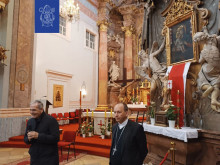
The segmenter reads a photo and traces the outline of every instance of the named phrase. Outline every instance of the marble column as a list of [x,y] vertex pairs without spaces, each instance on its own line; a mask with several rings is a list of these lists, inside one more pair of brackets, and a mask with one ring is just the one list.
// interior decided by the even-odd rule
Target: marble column
[[98,22],[99,28],[99,65],[99,86],[98,106],[96,110],[105,110],[107,107],[108,109],[107,102],[107,91],[108,73],[108,69],[107,44],[107,32],[108,24],[106,20]]
[[127,79],[132,79],[133,77],[133,71],[134,73],[133,64],[133,43],[132,45],[133,41],[132,35],[134,31],[134,18],[133,14],[136,7],[135,5],[126,5],[119,8],[119,12],[123,15],[123,24],[122,31],[126,32],[125,33],[125,38],[124,45],[125,43],[124,52],[124,66],[127,70]]
[[125,33],[125,39],[124,54],[124,66],[127,70],[127,79],[132,79],[133,69],[133,57],[132,52],[133,52],[132,50],[133,46],[132,41],[132,37],[133,27],[131,26],[129,27],[124,27],[122,28]]
[[98,105],[96,109],[97,111],[100,110],[104,110],[108,108],[108,104],[107,100],[108,94],[108,85],[107,87],[108,79],[108,61],[107,42],[107,32],[108,28],[109,12],[110,11],[109,4],[108,5],[109,0],[98,0],[99,4],[98,11],[98,23],[97,23],[99,27],[99,72],[98,95]]

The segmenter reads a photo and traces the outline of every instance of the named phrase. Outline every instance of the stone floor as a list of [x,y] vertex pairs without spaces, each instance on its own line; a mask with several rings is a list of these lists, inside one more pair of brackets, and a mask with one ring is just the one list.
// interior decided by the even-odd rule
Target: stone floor
[[[0,148],[0,165],[9,165],[10,163],[23,158],[29,157],[28,150],[27,148]],[[82,157],[73,162],[68,163],[67,165],[108,165],[109,163],[109,158],[102,157],[98,156],[88,155],[86,155]]]

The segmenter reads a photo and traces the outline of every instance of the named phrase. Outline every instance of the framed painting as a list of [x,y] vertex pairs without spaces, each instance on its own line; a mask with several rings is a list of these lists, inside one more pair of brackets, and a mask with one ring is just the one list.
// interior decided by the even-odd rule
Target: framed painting
[[[190,62],[188,61],[194,62],[198,61],[198,46],[193,41],[193,37],[196,32],[197,32],[196,19],[196,14],[192,7],[191,6],[185,6],[185,9],[183,13],[183,11],[179,11],[179,13],[173,13],[169,15],[166,21],[167,32],[166,35],[166,43],[167,63],[169,65],[173,65],[181,63]],[[187,7],[188,10],[186,10],[186,7]]]
[[54,84],[53,87],[53,106],[54,108],[59,107],[63,107],[63,85],[58,85]]

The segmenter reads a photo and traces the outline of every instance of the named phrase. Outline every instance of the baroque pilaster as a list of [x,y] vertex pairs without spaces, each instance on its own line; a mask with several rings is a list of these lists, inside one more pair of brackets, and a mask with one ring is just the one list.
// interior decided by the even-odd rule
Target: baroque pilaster
[[124,66],[127,70],[127,79],[132,79],[133,77],[133,70],[134,72],[133,65],[133,44],[132,35],[134,32],[135,31],[134,26],[134,13],[133,15],[135,8],[136,10],[136,5],[132,4],[133,5],[126,5],[119,8],[119,12],[123,15],[123,24],[122,31],[126,32],[125,33],[124,52]]
[[109,22],[108,24],[109,14],[108,0],[99,0],[98,18],[98,22],[97,23],[99,27],[99,38],[100,36],[99,43],[99,81],[98,86],[99,84],[98,90],[99,88],[98,95],[98,106],[96,110],[106,110],[104,109],[108,108],[107,101],[107,92],[108,74],[108,61],[107,42],[107,33]]

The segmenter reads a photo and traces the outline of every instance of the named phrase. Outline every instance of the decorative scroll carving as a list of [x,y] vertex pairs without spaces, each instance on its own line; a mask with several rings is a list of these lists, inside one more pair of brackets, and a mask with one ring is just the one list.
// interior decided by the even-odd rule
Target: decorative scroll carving
[[182,18],[183,15],[191,14],[193,10],[193,6],[187,4],[187,1],[181,0],[176,0],[178,1],[174,3],[170,9],[166,17],[166,22],[165,20],[166,25],[170,25],[169,24],[174,22],[181,18]]

